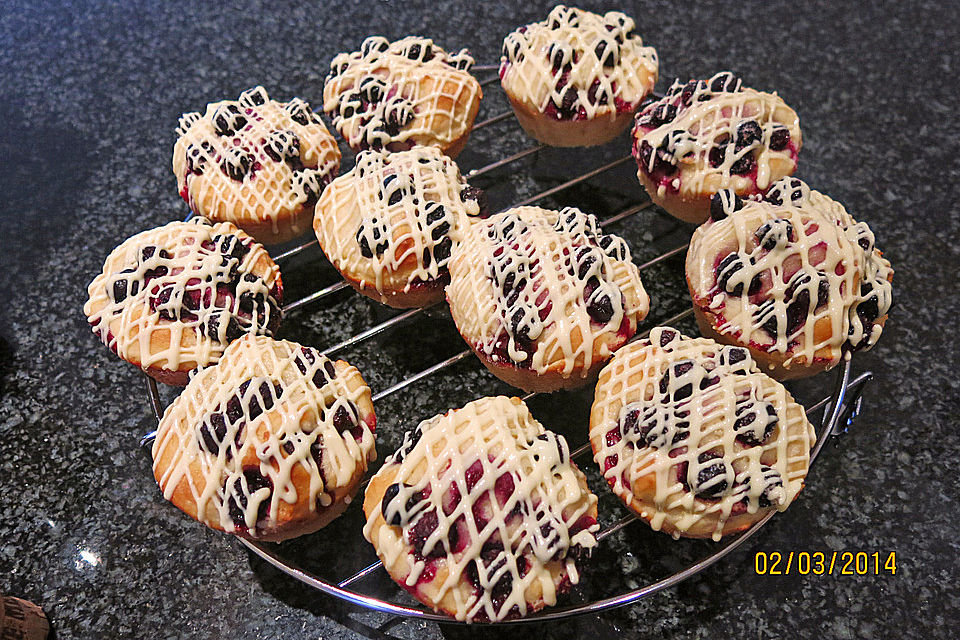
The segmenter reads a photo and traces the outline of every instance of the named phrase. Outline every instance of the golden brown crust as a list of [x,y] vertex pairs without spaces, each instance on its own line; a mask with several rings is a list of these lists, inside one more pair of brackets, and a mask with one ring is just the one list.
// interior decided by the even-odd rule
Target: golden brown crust
[[[835,363],[828,353],[824,353],[822,359],[816,360],[812,363],[807,363],[804,359],[794,358],[788,365],[783,364],[788,357],[784,353],[763,351],[755,348],[750,350],[752,357],[762,371],[776,380],[784,381],[809,377],[826,371],[833,367]],[[694,315],[701,333],[705,337],[726,345],[742,346],[737,340],[725,333],[719,331],[715,328],[725,321],[717,314],[712,312],[704,306],[695,302],[693,306]]]
[[652,202],[673,216],[685,222],[696,224],[701,224],[708,219],[712,193],[704,193],[693,196],[680,192],[672,192],[665,190],[659,190],[657,185],[640,169],[637,174],[637,178],[647,193]]
[[[586,386],[595,382],[599,372],[606,363],[607,359],[595,358],[588,368],[579,368],[574,375],[564,376],[561,365],[556,364],[541,372],[495,361],[483,351],[474,343],[470,343],[471,350],[485,367],[495,376],[510,385],[529,393],[549,393],[560,390],[572,390]],[[620,346],[616,344],[610,347],[614,350]]]
[[581,147],[602,145],[617,137],[631,125],[634,115],[634,111],[626,111],[615,115],[612,109],[610,114],[604,114],[588,120],[559,120],[549,115],[530,108],[524,101],[518,99],[507,91],[507,96],[519,123],[526,133],[543,144],[558,147]]

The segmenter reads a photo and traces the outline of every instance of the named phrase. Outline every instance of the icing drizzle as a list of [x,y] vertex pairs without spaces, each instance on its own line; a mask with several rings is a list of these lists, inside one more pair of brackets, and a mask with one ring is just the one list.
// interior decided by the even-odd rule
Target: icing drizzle
[[458,620],[499,620],[525,614],[534,603],[526,600],[527,589],[541,592],[544,604],[555,604],[558,592],[579,581],[578,561],[596,545],[596,497],[589,491],[584,476],[571,462],[565,439],[544,429],[531,415],[521,399],[501,397],[487,397],[425,421],[404,436],[403,444],[384,464],[377,476],[387,475],[392,481],[379,504],[369,505],[364,534],[390,569],[405,555],[410,569],[403,585],[412,588],[443,575],[443,583],[431,585],[436,603],[451,595]]
[[340,154],[337,144],[318,116],[312,112],[308,103],[297,97],[284,104],[270,99],[265,89],[259,86],[243,92],[238,100],[210,103],[204,114],[193,112],[181,115],[177,129],[178,140],[174,148],[173,168],[181,195],[194,212],[219,220],[230,221],[240,225],[271,220],[276,235],[279,219],[292,218],[294,229],[298,229],[298,215],[304,211],[310,212],[323,188],[336,174],[339,168]]
[[634,334],[636,324],[648,313],[649,301],[625,241],[615,235],[603,235],[595,217],[570,206],[558,212],[534,207],[518,207],[473,224],[451,262],[451,283],[446,290],[452,313],[461,334],[495,362],[530,368],[539,373],[554,369],[567,378],[580,366],[584,375],[595,360],[604,359]]
[[94,331],[117,355],[146,369],[151,367],[175,371],[214,363],[219,359],[227,343],[247,333],[272,335],[281,321],[282,290],[279,271],[263,247],[230,223],[215,223],[198,217],[186,222],[174,222],[133,236],[116,248],[106,259],[103,270],[89,285],[85,312]]
[[620,350],[602,371],[591,416],[591,441],[595,458],[612,489],[658,531],[666,525],[675,537],[688,531],[720,539],[728,518],[766,508],[786,509],[803,486],[815,434],[804,413],[782,385],[761,373],[745,348],[720,345],[706,338],[691,339],[666,326],[652,329],[649,338],[631,344]]
[[366,470],[367,461],[375,458],[374,437],[375,417],[360,408],[369,405],[370,391],[356,369],[342,362],[336,364],[313,348],[260,336],[246,336],[230,345],[218,365],[197,371],[184,391],[164,412],[153,447],[154,473],[165,498],[210,527],[251,537],[274,537],[285,523],[298,523],[345,497]]
[[765,191],[773,182],[795,170],[802,141],[797,114],[775,93],[770,94],[743,87],[741,81],[730,72],[720,72],[708,80],[675,81],[662,99],[649,104],[638,114],[634,130],[633,153],[638,162],[640,172],[653,182],[661,196],[669,192],[697,196],[730,187],[743,194]]
[[419,146],[407,151],[393,153],[364,151],[357,155],[356,168],[337,179],[326,189],[318,204],[314,224],[323,251],[335,266],[346,276],[363,286],[372,285],[381,293],[387,290],[409,290],[414,285],[445,279],[452,248],[459,243],[470,216],[485,214],[485,197],[480,191],[469,186],[461,176],[457,165],[434,147]]
[[427,38],[410,36],[391,43],[382,36],[372,36],[363,41],[360,51],[339,54],[332,60],[324,88],[324,110],[332,117],[334,125],[351,148],[397,151],[407,149],[416,144],[446,148],[470,130],[482,93],[479,83],[468,72],[474,61],[465,48],[457,53],[448,53]]
[[500,76],[504,88],[509,94],[534,108],[559,120],[589,119],[608,114],[612,117],[619,113],[633,110],[652,89],[658,78],[658,58],[654,48],[644,46],[640,37],[634,32],[635,24],[633,19],[618,11],[610,11],[602,16],[576,8],[556,5],[544,21],[530,24],[511,33],[505,38],[501,52]]

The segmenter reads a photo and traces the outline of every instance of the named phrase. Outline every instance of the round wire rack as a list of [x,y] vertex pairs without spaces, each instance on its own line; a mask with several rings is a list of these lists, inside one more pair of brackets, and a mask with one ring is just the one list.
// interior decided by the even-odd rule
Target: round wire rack
[[[333,565],[338,569],[351,563],[338,556],[334,562],[329,562],[331,550],[325,549],[312,568],[303,566],[304,546],[256,542],[237,537],[238,541],[270,565],[301,582],[322,592],[367,609],[409,618],[449,623],[462,622],[426,609],[390,581],[380,562],[364,562],[358,570],[354,561],[349,575],[340,579],[319,574]],[[726,537],[719,543],[705,542],[684,550],[679,563],[671,563],[665,576],[611,589],[608,581],[600,580],[588,585],[581,584],[567,599],[576,601],[546,609],[523,618],[473,624],[498,625],[562,619],[629,605],[700,573],[740,547],[758,532],[777,512],[772,511],[744,532]],[[830,394],[805,408],[808,416],[821,413],[819,434],[810,455],[811,466],[827,440],[845,431],[859,413],[863,389],[873,375],[868,371],[853,377],[849,352],[838,371]],[[359,345],[391,330],[425,316],[442,304],[438,303],[430,306],[403,311],[325,349],[324,353],[330,356]],[[579,185],[631,161],[629,154],[565,180],[550,188],[513,203],[511,207],[532,204]],[[472,351],[463,350],[419,371],[375,393],[372,400],[376,403],[468,358]],[[474,179],[538,153],[546,147],[538,143],[498,160],[466,172],[466,178]],[[342,279],[283,306],[284,316],[307,305],[324,300],[349,287]],[[632,513],[628,513],[603,527],[597,535],[598,543],[626,536],[625,528],[640,518]],[[655,206],[648,199],[629,205],[599,222],[602,227],[608,227]],[[148,399],[158,423],[164,410],[157,383],[145,375]],[[661,253],[637,266],[641,272],[686,251],[685,243]],[[274,256],[275,262],[282,263],[315,247],[318,241],[310,240]],[[474,132],[512,118],[512,111],[506,111],[474,124]],[[693,315],[689,308],[672,316],[647,323],[650,327],[677,323]],[[590,444],[586,442],[571,452],[571,459],[578,460],[589,458]],[[153,441],[156,430],[140,439],[143,447]],[[474,66],[475,71],[496,71],[497,65]],[[498,77],[493,76],[480,82],[485,87],[497,83]],[[636,334],[633,340],[645,338],[650,330]],[[526,402],[539,394],[531,393],[522,397]],[[657,532],[660,539],[669,538]]]

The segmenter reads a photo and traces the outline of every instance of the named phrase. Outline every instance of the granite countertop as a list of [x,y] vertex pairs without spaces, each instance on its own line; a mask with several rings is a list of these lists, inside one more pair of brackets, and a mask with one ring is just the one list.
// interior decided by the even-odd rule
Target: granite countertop
[[[895,308],[878,347],[855,358],[854,372],[874,371],[858,422],[820,454],[800,499],[739,550],[702,574],[631,607],[558,623],[493,630],[399,620],[359,609],[306,588],[247,552],[237,541],[192,522],[160,497],[139,437],[154,425],[140,372],[120,362],[93,337],[81,312],[87,286],[114,245],[135,232],[184,216],[169,164],[177,116],[260,83],[280,97],[299,95],[318,104],[329,61],[336,52],[355,49],[366,35],[423,33],[449,48],[469,47],[481,65],[496,62],[503,34],[547,14],[545,3],[431,2],[256,3],[242,8],[196,3],[110,2],[5,2],[0,13],[0,213],[0,310],[0,591],[42,604],[59,638],[367,638],[652,636],[663,637],[955,637],[960,612],[955,525],[958,514],[958,377],[951,372],[960,352],[948,329],[957,325],[952,294],[958,268],[960,168],[954,143],[960,19],[953,4],[913,1],[871,7],[839,2],[775,3],[744,1],[728,7],[661,2],[591,4],[593,9],[622,8],[636,17],[641,35],[661,54],[661,90],[673,76],[703,77],[729,67],[756,88],[777,90],[801,115],[805,142],[798,175],[868,222],[895,268]],[[441,313],[345,353],[376,391],[463,348],[448,319]],[[436,412],[506,388],[470,359],[378,405],[381,458],[396,445],[403,430]],[[481,180],[496,208],[560,183],[575,166],[593,167],[626,153],[625,137],[600,150],[544,151]],[[635,523],[595,560],[591,589],[671,571],[685,546]],[[373,303],[344,294],[294,314],[280,336],[324,347],[389,315]],[[795,551],[896,553],[896,575],[756,575],[756,555]],[[628,164],[546,201],[608,214],[644,197]],[[688,237],[691,227],[647,211],[619,227],[640,262]],[[511,119],[474,133],[460,163],[466,170],[530,146]],[[583,442],[589,391],[536,399],[533,413],[577,444]],[[655,302],[648,326],[686,308],[681,260],[669,260],[643,274]],[[354,510],[341,525],[286,550],[310,558],[312,548],[369,559]],[[284,266],[290,299],[336,281],[336,275],[315,250]],[[819,399],[833,384],[830,374],[789,386],[805,403]],[[480,120],[507,109],[501,90],[488,84]],[[600,511],[618,508],[603,496]]]

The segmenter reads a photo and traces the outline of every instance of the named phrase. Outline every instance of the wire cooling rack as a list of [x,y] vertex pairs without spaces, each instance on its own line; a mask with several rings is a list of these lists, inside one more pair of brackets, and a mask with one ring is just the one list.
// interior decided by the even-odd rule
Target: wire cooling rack
[[[397,587],[384,596],[384,586],[394,588],[380,562],[367,563],[347,576],[339,579],[318,575],[330,558],[322,558],[316,569],[304,568],[297,549],[287,548],[286,543],[278,545],[256,542],[238,537],[239,541],[260,558],[286,574],[322,592],[368,609],[408,618],[445,622],[459,622],[453,618],[426,609]],[[686,553],[687,561],[662,577],[624,588],[603,589],[604,581],[589,585],[581,584],[570,597],[581,601],[546,609],[524,618],[484,624],[508,624],[561,619],[629,605],[645,597],[677,584],[711,566],[744,544],[778,512],[772,511],[744,532],[726,537],[719,543],[706,543]],[[810,456],[811,465],[828,439],[846,430],[859,413],[864,386],[873,376],[869,371],[852,377],[851,360],[848,356],[840,366],[830,395],[806,407],[808,416],[821,412],[819,435]],[[443,303],[403,311],[325,349],[324,354],[332,356],[371,340],[393,328],[416,321]],[[459,352],[419,371],[375,393],[372,400],[376,403],[457,364],[471,355],[469,348]],[[632,160],[629,154],[567,179],[550,188],[513,203],[513,207],[535,203],[588,181]],[[538,153],[546,146],[539,143],[465,173],[467,179],[474,179]],[[342,279],[283,306],[284,317],[307,305],[324,300],[349,287]],[[597,535],[598,542],[611,544],[627,536],[626,527],[639,518],[634,513],[628,513],[604,527]],[[600,221],[601,227],[608,227],[655,206],[648,199],[627,206]],[[282,263],[316,248],[315,238],[273,256],[276,262]],[[163,411],[157,382],[146,376],[147,395],[158,423]],[[659,263],[684,253],[687,247],[685,242],[637,266],[641,272]],[[689,308],[672,316],[645,323],[650,326],[677,324],[693,314]],[[474,124],[474,132],[510,119],[513,112],[507,111]],[[589,462],[590,445],[588,441],[571,452],[571,459]],[[150,444],[156,435],[155,430],[142,438],[141,445]],[[475,71],[496,71],[497,65],[474,66]],[[483,87],[495,84],[499,77],[493,76],[480,82]],[[634,335],[634,340],[647,337],[648,330]],[[530,393],[522,398],[527,401],[540,394]],[[330,564],[343,565],[342,558]],[[658,533],[660,540],[668,537]]]

